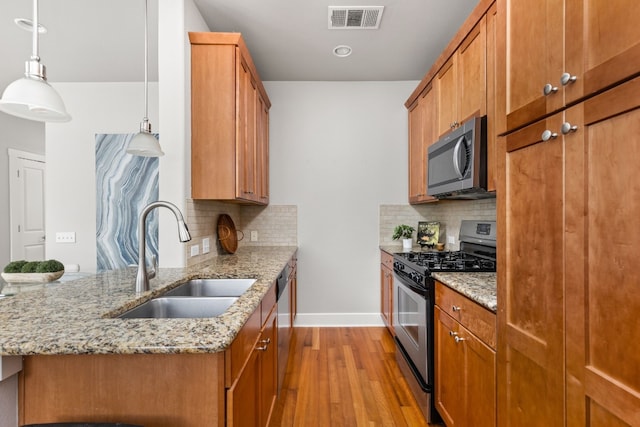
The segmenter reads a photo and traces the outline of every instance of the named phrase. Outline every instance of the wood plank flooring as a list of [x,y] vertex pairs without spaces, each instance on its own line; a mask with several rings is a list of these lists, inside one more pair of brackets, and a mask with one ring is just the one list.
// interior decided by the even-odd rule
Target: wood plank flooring
[[326,328],[294,328],[289,361],[283,387],[271,418],[270,427],[309,426],[349,426],[406,426],[411,427],[428,426],[421,413],[396,363],[395,356],[395,343],[385,327],[349,328],[344,327]]

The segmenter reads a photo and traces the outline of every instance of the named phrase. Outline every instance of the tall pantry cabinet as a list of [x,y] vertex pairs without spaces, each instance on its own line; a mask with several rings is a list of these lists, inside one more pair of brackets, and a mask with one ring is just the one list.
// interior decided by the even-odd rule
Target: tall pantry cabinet
[[[640,152],[640,28],[635,21],[640,14],[640,1],[624,0],[612,3],[599,0],[552,0],[540,1],[498,0],[498,64],[498,102],[506,111],[497,125],[504,136],[499,140],[498,219],[499,232],[498,253],[498,426],[640,426],[640,330],[635,326],[640,308],[640,273],[636,261],[640,236],[640,175],[637,165]],[[539,21],[540,26],[524,24]]]

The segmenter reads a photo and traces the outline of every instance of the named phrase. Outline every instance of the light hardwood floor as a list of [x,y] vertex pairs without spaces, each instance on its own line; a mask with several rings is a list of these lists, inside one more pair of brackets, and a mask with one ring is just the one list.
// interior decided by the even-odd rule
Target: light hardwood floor
[[359,328],[336,327],[332,328],[295,328],[291,344],[291,354],[282,390],[272,416],[270,427],[307,426],[349,426],[406,426],[411,427],[428,426],[421,413],[396,363],[394,341],[385,327]]

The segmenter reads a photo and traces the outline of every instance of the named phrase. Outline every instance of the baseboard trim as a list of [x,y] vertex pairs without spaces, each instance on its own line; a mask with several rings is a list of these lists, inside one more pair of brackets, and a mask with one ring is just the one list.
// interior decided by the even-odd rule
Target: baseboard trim
[[336,327],[340,326],[361,327],[384,326],[380,313],[298,313],[295,322],[295,327]]

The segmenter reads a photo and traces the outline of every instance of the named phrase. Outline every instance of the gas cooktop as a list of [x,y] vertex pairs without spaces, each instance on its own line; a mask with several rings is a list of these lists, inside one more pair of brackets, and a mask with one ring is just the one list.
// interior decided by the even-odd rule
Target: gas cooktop
[[496,264],[495,259],[480,256],[461,251],[449,251],[441,252],[429,251],[427,252],[403,252],[393,254],[396,260],[401,259],[405,265],[409,265],[413,268],[424,273],[431,272],[451,272],[455,271],[466,272],[496,272]]

